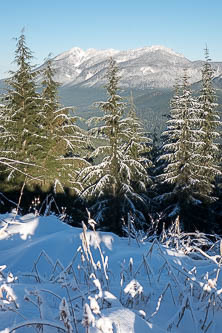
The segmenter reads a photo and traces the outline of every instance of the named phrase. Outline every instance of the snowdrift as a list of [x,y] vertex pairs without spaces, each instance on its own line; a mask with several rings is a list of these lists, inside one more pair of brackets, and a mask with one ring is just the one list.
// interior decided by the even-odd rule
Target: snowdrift
[[0,333],[16,332],[82,332],[151,333],[175,332],[179,333],[206,332],[210,333],[222,331],[222,307],[221,258],[220,253],[205,253],[201,249],[194,251],[190,248],[184,251],[162,245],[156,239],[152,242],[139,242],[133,239],[121,238],[111,233],[96,232],[83,225],[83,229],[74,228],[62,222],[54,216],[40,217],[30,214],[22,217],[11,214],[1,215],[0,227]]

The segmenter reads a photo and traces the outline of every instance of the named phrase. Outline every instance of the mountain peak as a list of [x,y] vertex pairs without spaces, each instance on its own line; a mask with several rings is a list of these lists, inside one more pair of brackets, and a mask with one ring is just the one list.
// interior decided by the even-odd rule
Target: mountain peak
[[184,58],[185,58],[184,55],[181,54],[176,52],[172,49],[161,45],[155,45],[151,46],[148,46],[143,49],[146,49],[151,52],[162,51],[168,53],[172,55],[177,56]]

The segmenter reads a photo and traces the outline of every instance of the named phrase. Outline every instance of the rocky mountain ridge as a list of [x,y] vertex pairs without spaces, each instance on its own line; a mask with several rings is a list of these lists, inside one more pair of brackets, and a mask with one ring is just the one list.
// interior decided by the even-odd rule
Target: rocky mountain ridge
[[[190,61],[182,55],[177,53],[170,49],[162,46],[151,46],[142,48],[120,51],[112,49],[103,50],[89,49],[85,51],[80,48],[75,47],[57,56],[53,60],[53,66],[56,71],[55,79],[64,86],[93,87],[100,87],[104,85],[106,81],[105,76],[109,58],[113,57],[119,66],[121,79],[120,84],[121,88],[137,88],[141,89],[154,88],[171,88],[175,83],[175,81],[183,76],[184,70],[186,67],[191,84],[197,82],[201,79],[201,69],[204,61]],[[212,62],[212,65],[215,70],[215,77],[222,76],[222,62]]]

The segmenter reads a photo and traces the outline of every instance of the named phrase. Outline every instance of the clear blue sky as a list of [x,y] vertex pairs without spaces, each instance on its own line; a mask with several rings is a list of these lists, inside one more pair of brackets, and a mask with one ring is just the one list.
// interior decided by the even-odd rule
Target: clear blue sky
[[191,60],[203,59],[203,49],[207,43],[213,61],[222,61],[222,0],[217,0],[0,0],[0,41],[1,45],[0,56],[0,78],[7,76],[7,71],[14,68],[11,64],[14,56],[15,44],[13,37],[18,37],[24,26],[28,45],[34,53],[34,64],[41,64],[50,52],[54,56],[75,46],[85,49],[92,48],[104,49],[104,48],[127,49],[155,45],[161,45],[171,48],[175,51],[183,54]]

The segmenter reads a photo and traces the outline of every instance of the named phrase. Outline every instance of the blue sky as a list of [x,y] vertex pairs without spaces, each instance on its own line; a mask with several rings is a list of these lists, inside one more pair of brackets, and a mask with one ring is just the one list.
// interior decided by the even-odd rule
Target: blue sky
[[7,76],[7,71],[15,68],[11,64],[14,56],[15,44],[13,37],[18,37],[24,26],[28,45],[35,55],[34,64],[41,64],[50,52],[55,56],[75,46],[85,49],[92,48],[104,49],[104,48],[127,49],[155,45],[161,45],[171,48],[175,51],[183,54],[191,60],[203,59],[203,49],[207,43],[213,61],[222,61],[222,40],[221,36],[222,26],[222,0],[216,0],[86,0],[0,0],[0,40],[1,44],[0,59],[0,78]]

